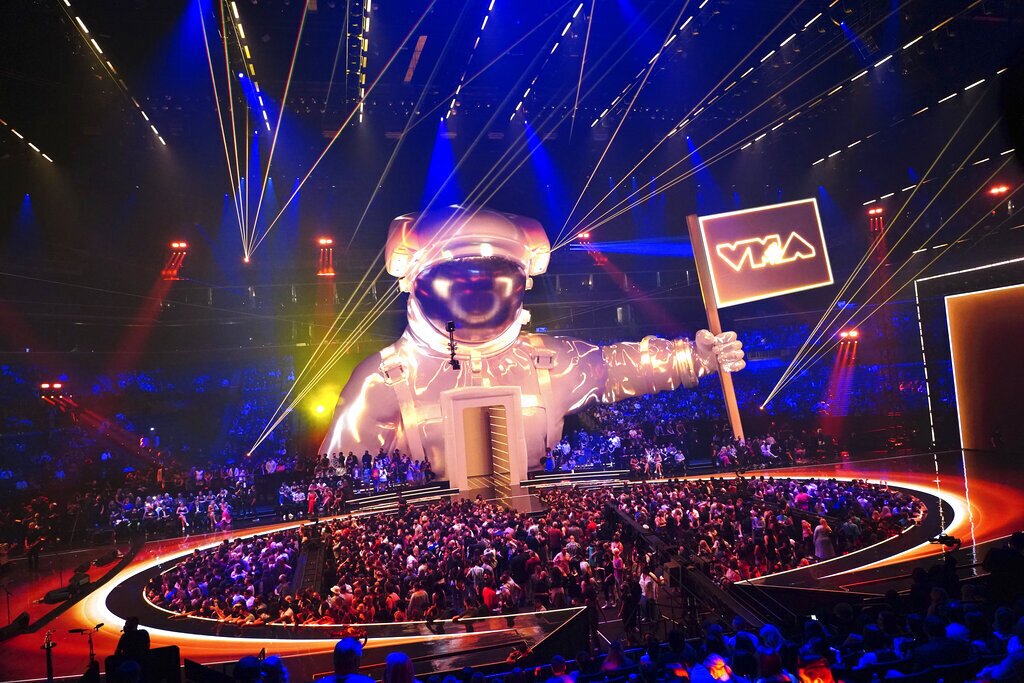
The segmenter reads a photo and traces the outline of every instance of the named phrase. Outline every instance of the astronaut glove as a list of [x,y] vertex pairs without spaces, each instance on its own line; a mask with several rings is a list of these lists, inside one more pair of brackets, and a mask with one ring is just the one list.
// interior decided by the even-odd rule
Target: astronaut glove
[[729,331],[715,336],[709,330],[701,330],[696,333],[694,344],[694,360],[701,377],[719,371],[730,372],[736,372],[745,368],[744,354],[741,341],[739,341],[735,332]]

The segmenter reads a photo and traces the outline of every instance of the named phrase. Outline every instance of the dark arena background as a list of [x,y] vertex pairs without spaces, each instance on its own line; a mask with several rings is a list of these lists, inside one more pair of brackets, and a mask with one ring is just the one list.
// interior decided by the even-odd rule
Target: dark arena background
[[1024,681],[1024,407],[1024,212],[1024,2],[994,0],[7,0],[0,12],[0,680],[519,683],[530,681]]

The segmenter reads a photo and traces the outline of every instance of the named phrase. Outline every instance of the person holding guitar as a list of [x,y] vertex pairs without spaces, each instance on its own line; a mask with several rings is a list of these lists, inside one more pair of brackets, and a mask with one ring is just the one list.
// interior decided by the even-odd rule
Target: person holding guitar
[[30,522],[25,536],[24,543],[25,553],[29,570],[35,572],[39,571],[39,558],[46,540],[39,526],[36,522]]

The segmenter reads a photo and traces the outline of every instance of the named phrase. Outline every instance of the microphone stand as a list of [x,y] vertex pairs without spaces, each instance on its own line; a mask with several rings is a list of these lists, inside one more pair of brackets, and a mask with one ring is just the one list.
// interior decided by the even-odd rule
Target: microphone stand
[[454,338],[454,332],[456,328],[454,321],[448,321],[446,327],[449,337],[449,341],[448,346],[450,354],[449,364],[452,370],[461,370],[461,365],[456,356],[456,352],[458,346]]
[[83,680],[99,681],[99,666],[95,654],[93,639],[93,634],[98,631],[105,624],[101,623],[91,628],[85,629],[73,629],[68,632],[87,636],[89,651],[89,663],[85,674]]
[[46,677],[47,683],[53,683],[54,679],[53,660],[52,650],[56,647],[56,643],[52,642],[51,636],[55,631],[52,629],[46,631],[43,644],[40,649],[45,650],[46,664]]
[[6,612],[7,616],[8,626],[10,626],[12,622],[11,613],[11,599],[12,593],[8,587],[8,583],[0,584],[0,588],[2,588],[5,594],[6,600]]

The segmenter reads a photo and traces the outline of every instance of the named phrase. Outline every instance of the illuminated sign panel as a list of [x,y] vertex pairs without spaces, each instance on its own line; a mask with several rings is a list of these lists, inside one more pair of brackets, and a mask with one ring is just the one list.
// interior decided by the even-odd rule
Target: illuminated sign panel
[[833,279],[816,201],[814,198],[702,217],[698,221],[717,307],[721,308],[832,284]]

